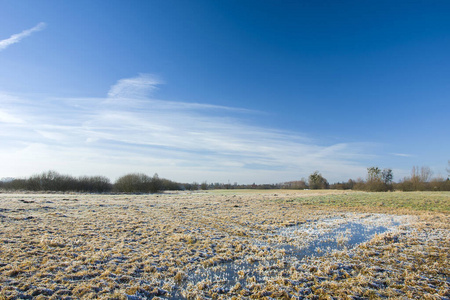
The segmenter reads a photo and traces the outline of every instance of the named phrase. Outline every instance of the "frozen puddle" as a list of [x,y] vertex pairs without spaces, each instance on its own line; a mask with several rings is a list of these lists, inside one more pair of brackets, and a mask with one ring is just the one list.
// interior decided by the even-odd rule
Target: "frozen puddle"
[[[183,288],[188,288],[196,285],[201,282],[207,282],[216,286],[217,293],[226,293],[238,283],[242,286],[247,286],[249,277],[254,282],[263,282],[278,275],[282,271],[299,264],[305,257],[322,256],[333,251],[339,251],[350,250],[360,244],[371,240],[375,235],[395,231],[401,225],[409,225],[411,216],[393,216],[381,214],[358,214],[348,213],[337,217],[315,221],[276,230],[274,233],[267,233],[268,237],[281,236],[289,239],[289,243],[270,244],[256,240],[255,245],[266,251],[277,253],[282,253],[281,257],[265,259],[258,258],[254,260],[250,258],[229,262],[222,263],[213,267],[201,267],[189,273]],[[178,290],[172,299],[183,299]]]

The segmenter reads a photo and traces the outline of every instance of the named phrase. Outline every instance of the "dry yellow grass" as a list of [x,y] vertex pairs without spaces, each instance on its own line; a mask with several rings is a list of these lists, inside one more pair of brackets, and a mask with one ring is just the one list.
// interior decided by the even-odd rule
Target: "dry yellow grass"
[[[298,230],[288,235],[278,234],[284,228],[309,228],[309,223],[324,232],[351,217],[362,219],[370,217],[370,207],[363,214],[336,207],[303,204],[295,199],[317,195],[346,195],[341,191],[231,191],[153,195],[5,194],[0,194],[0,299],[38,298],[45,299],[72,299],[85,298],[112,299],[170,297],[240,299],[269,297],[283,299],[294,297],[364,297],[368,298],[387,297],[399,298],[449,297],[449,239],[450,219],[447,213],[415,212],[408,225],[394,232],[380,235],[350,251],[336,251],[321,257],[312,257],[296,264],[288,260],[285,249],[274,246],[279,244],[301,247],[308,244],[312,237],[310,232]],[[196,272],[212,269],[218,274],[233,262],[260,263],[256,274],[267,275],[264,280],[252,275],[244,267],[235,274],[243,279],[227,288],[223,279],[209,278],[195,282],[190,282]],[[342,233],[336,239],[344,243],[348,238]],[[332,224],[319,222],[333,218],[337,221]]]

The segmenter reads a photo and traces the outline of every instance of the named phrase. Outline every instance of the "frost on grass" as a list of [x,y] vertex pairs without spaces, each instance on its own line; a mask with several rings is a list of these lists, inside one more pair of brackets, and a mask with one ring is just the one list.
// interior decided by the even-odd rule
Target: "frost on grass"
[[271,193],[212,194],[114,195],[0,194],[0,298],[13,299],[30,298],[59,299],[97,298],[102,299],[233,298],[323,298],[330,296],[341,298],[417,298],[444,299],[449,296],[450,217],[446,214],[417,212],[413,215],[394,215],[395,211],[373,211],[356,212],[345,209],[308,205],[288,200],[301,196],[288,192]]

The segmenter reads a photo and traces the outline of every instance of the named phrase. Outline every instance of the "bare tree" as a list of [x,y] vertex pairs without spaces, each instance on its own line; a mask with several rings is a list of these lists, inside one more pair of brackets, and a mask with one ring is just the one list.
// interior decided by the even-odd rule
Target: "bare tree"
[[368,182],[381,181],[381,169],[377,167],[369,167],[371,168],[367,168],[368,174],[368,179],[367,177]]
[[377,167],[366,168],[368,172],[367,177],[367,181],[364,189],[375,192],[385,191],[392,190],[392,186],[393,174],[392,170],[386,168],[382,170]]
[[423,166],[422,168],[421,166],[420,174],[422,182],[429,182],[431,179],[433,174],[432,170],[428,167],[427,166]]
[[420,168],[416,166],[413,166],[411,173],[411,179],[413,182],[422,183],[429,182],[431,179],[433,173],[431,169],[427,166],[423,166]]
[[448,168],[446,168],[446,170],[448,174],[448,180],[450,177],[450,160],[448,160]]

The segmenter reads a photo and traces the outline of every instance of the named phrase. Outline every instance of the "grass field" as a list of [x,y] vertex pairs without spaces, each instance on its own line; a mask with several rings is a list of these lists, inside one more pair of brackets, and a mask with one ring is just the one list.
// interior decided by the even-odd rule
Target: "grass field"
[[304,205],[335,206],[333,207],[348,208],[365,207],[372,210],[384,207],[389,209],[421,211],[450,212],[450,192],[364,192],[345,190],[347,191],[335,190],[306,190],[302,191],[290,190],[219,190],[208,192],[208,193],[220,195],[233,195],[252,194],[260,196],[282,195],[279,201],[297,202]]
[[345,191],[223,190],[203,192],[144,195],[22,194],[0,194],[0,299],[232,299],[299,299],[362,298],[449,299],[450,208],[450,193],[369,193]]
[[396,211],[401,210],[444,212],[450,212],[450,192],[400,192],[380,193],[358,192],[350,192],[344,194],[322,195],[318,195],[302,197],[294,200],[300,203],[308,205],[335,206],[333,207],[347,208],[364,207],[370,209],[385,208]]

